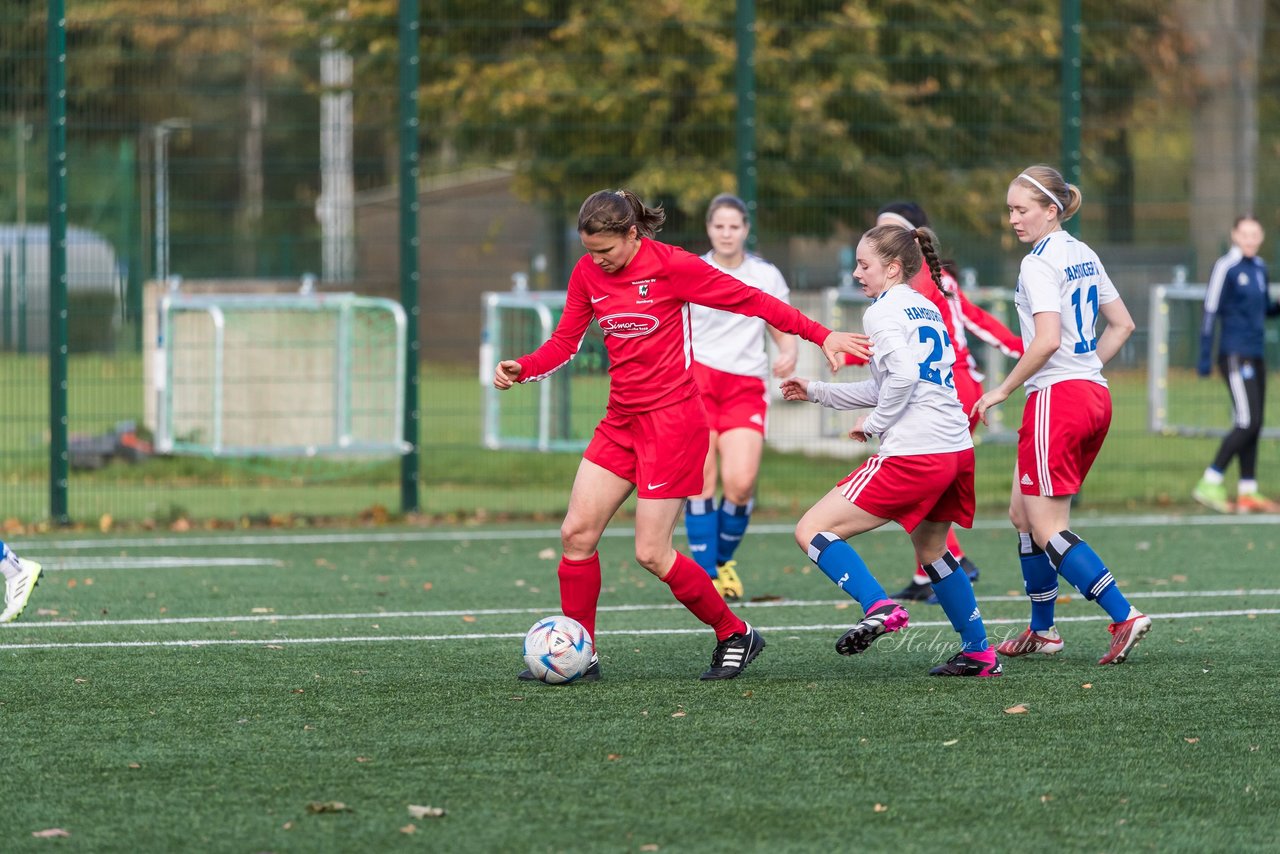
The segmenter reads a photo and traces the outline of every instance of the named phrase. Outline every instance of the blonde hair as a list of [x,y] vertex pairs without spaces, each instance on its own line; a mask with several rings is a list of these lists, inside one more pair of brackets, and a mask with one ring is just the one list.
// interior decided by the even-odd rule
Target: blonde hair
[[1047,165],[1038,164],[1026,168],[1010,182],[1027,188],[1037,197],[1043,207],[1056,206],[1060,211],[1060,220],[1065,221],[1071,218],[1080,208],[1083,200],[1081,191],[1076,186],[1069,184],[1057,170]]

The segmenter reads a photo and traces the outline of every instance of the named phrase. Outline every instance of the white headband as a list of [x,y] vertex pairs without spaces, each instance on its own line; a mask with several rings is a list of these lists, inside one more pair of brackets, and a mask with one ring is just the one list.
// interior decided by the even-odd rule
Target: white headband
[[885,212],[878,215],[877,219],[886,219],[906,229],[914,231],[917,227],[905,217],[895,212]]
[[1041,183],[1033,177],[1025,173],[1021,173],[1018,178],[1027,180],[1037,188],[1055,204],[1059,209],[1065,213],[1065,205]]

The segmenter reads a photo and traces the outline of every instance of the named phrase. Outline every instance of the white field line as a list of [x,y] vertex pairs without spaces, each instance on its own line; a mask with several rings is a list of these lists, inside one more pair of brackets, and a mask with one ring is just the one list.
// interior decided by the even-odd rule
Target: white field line
[[261,558],[190,558],[157,556],[136,558],[126,557],[88,557],[68,559],[46,558],[42,565],[44,572],[120,570],[167,568],[226,567],[284,567],[284,562],[280,560]]
[[[162,648],[166,647],[195,648],[214,646],[312,645],[327,644],[408,642],[436,642],[466,640],[492,640],[524,638],[524,632],[489,633],[302,638],[230,639],[196,640],[80,642],[9,644],[0,644],[0,650],[28,650],[118,648]],[[1178,612],[1148,615],[1156,621],[1221,617],[1253,617],[1265,615],[1280,615],[1280,609],[1239,610]],[[602,636],[704,635],[708,629],[702,628],[611,630],[597,632]],[[763,633],[784,632],[840,631],[848,628],[848,623],[844,624],[757,626]],[[1109,619],[1106,615],[1057,618],[1057,623],[1080,622],[1098,622]],[[916,624],[908,629],[951,628],[948,621],[930,621]],[[983,620],[986,625],[1022,625],[1026,618]]]
[[[288,547],[303,544],[337,544],[536,540],[559,541],[559,529],[500,530],[471,530],[423,531],[381,531],[284,533],[217,536],[206,535],[17,541],[8,543],[21,555],[38,560],[37,553],[77,550],[227,546]],[[1280,519],[1278,515],[1262,514],[1248,516],[1151,514],[1132,516],[1080,516],[1075,520],[1077,529],[1083,532],[1100,527],[1185,526],[1275,525]],[[762,534],[791,534],[795,528],[792,524],[763,523],[752,526],[752,532]],[[975,520],[973,530],[1012,530],[1006,518]],[[625,523],[604,531],[604,537],[631,538],[634,530]],[[886,525],[876,531],[901,534],[901,529],[895,525]]]
[[[554,604],[549,606],[516,608],[392,611],[342,613],[228,615],[106,620],[66,620],[24,621],[0,624],[0,632],[44,628],[76,628],[242,623],[310,622],[360,620],[452,618],[483,616],[528,615],[543,616],[555,609]],[[1235,590],[1144,592],[1126,594],[1128,599],[1174,599],[1255,596],[1280,596],[1280,589],[1233,589]],[[737,606],[743,613],[766,608],[791,608],[852,606],[851,600],[782,600],[754,602]],[[679,603],[603,606],[597,610],[602,613],[647,612],[681,610],[685,607]],[[977,596],[978,603],[1024,602],[1025,596]]]

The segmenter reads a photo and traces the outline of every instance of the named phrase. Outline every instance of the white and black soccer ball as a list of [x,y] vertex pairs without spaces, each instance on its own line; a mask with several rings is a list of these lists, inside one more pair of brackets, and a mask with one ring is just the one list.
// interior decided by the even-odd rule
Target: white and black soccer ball
[[584,627],[574,619],[562,615],[554,615],[539,620],[528,632],[524,641],[523,654],[526,665],[535,678],[547,684],[562,684],[572,682],[585,674],[591,663],[593,652],[593,642]]

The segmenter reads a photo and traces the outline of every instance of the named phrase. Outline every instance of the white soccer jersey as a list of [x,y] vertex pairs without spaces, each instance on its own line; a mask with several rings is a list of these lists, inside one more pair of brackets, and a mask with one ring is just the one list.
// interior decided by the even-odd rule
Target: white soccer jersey
[[943,319],[936,306],[905,283],[888,289],[863,314],[864,331],[871,337],[872,356],[869,366],[873,378],[859,383],[809,382],[808,399],[836,409],[875,408],[864,424],[866,433],[879,436],[881,456],[949,453],[973,447],[967,417],[957,397],[952,376],[955,354]]
[[1034,315],[1041,312],[1055,312],[1061,315],[1061,345],[1044,366],[1024,384],[1028,391],[1038,390],[1065,380],[1088,380],[1106,386],[1102,373],[1102,363],[1096,354],[1097,340],[1096,326],[1101,306],[1118,299],[1119,295],[1097,256],[1088,246],[1065,231],[1055,231],[1040,240],[1022,261],[1015,297],[1024,346],[1029,346],[1035,331]]
[[[768,358],[764,343],[766,323],[761,319],[690,303],[691,328],[695,361],[720,371],[747,376],[768,377]],[[789,301],[789,289],[780,271],[773,265],[758,256],[748,253],[739,268],[724,268],[714,261],[711,252],[701,257],[714,267],[785,302]]]

